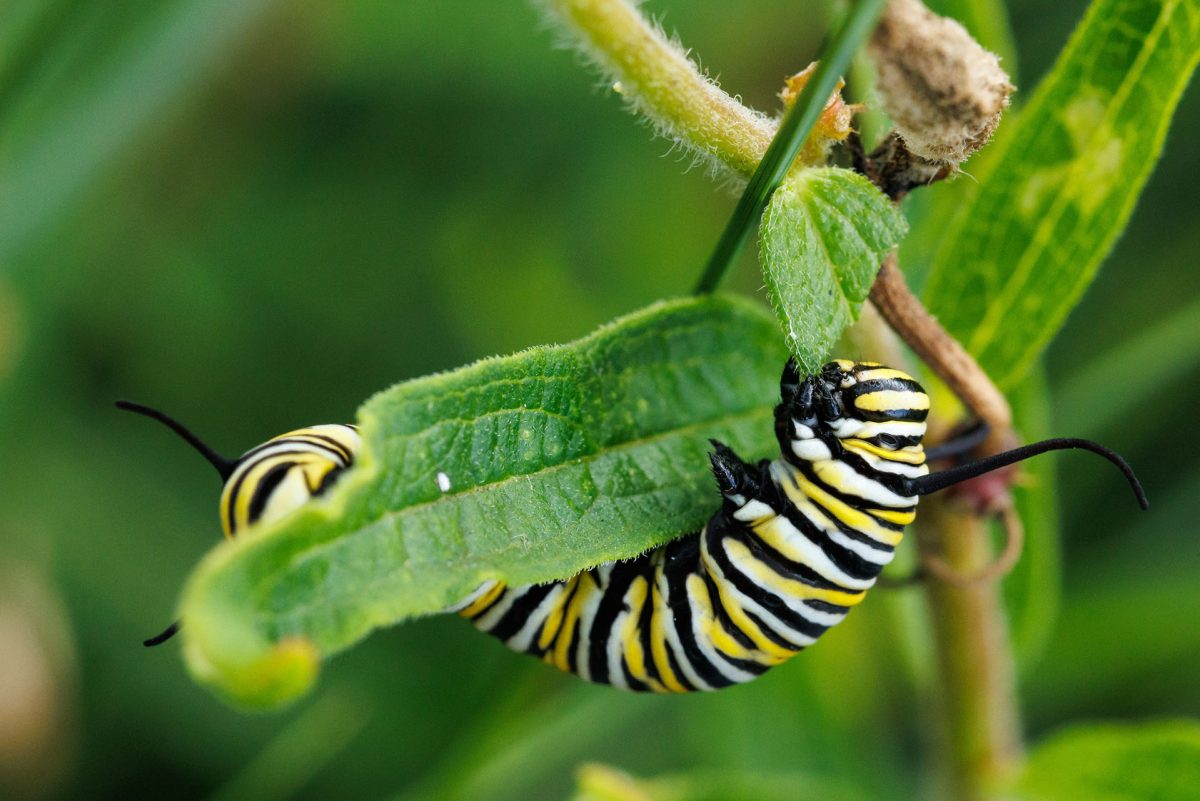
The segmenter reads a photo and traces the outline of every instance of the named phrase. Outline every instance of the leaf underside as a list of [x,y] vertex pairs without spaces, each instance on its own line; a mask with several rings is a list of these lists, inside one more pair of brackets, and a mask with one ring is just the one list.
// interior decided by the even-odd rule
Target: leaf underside
[[194,676],[242,705],[270,707],[292,700],[312,684],[320,658],[350,646],[375,628],[445,608],[489,577],[519,584],[562,578],[603,562],[630,557],[703,525],[718,503],[705,456],[710,436],[726,442],[747,457],[763,457],[775,449],[771,413],[778,396],[777,380],[786,355],[769,313],[748,301],[719,297],[662,302],[623,318],[572,344],[537,348],[397,385],[371,398],[358,412],[365,452],[329,493],[281,521],[219,546],[204,560],[186,587],[182,608],[186,660]]

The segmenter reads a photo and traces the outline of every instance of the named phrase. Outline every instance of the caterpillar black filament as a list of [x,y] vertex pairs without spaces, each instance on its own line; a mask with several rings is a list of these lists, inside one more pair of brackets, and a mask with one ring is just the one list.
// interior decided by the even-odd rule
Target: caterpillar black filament
[[[1123,471],[1144,508],[1146,497],[1128,465],[1113,452],[1087,440],[1048,440],[930,475],[922,443],[930,398],[908,374],[875,363],[838,360],[803,378],[791,361],[784,369],[774,423],[781,456],[750,465],[715,440],[711,461],[723,503],[704,528],[630,560],[602,565],[562,581],[517,587],[489,580],[451,609],[510,646],[589,680],[635,691],[678,692],[715,689],[748,681],[809,646],[864,599],[915,518],[918,497],[1051,449],[1082,448],[1103,455]],[[324,491],[352,461],[361,443],[353,426],[321,426],[283,434],[233,461],[220,457],[174,420],[145,406],[121,405],[165,422],[215,465],[225,481],[221,502],[221,521],[228,537],[258,520],[276,519]],[[177,630],[176,623],[146,645],[161,643]]]

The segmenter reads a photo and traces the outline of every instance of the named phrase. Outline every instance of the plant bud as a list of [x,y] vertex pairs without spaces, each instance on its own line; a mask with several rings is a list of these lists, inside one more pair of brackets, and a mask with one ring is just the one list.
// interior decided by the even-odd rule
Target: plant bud
[[989,141],[1014,89],[996,55],[982,48],[958,22],[932,13],[918,0],[890,0],[868,47],[878,69],[878,90],[883,107],[910,151],[933,162],[957,165]]
[[[801,151],[800,163],[809,164],[819,164],[825,161],[830,147],[833,143],[845,140],[852,130],[852,117],[859,107],[845,104],[840,91],[845,87],[845,80],[839,79]],[[818,62],[813,62],[802,71],[786,79],[785,86],[779,95],[786,109],[791,107],[814,73]]]

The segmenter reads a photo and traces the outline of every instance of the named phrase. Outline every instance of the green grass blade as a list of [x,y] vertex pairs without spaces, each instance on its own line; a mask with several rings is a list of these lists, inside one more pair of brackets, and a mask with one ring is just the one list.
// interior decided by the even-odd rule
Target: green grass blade
[[1013,387],[1061,325],[1118,237],[1160,152],[1174,110],[1200,55],[1200,0],[1096,0],[1050,74],[979,174],[979,186],[948,226],[933,264],[925,294],[926,304],[1002,386]]
[[280,522],[218,547],[200,566],[185,591],[182,613],[186,660],[194,676],[236,702],[265,708],[291,700],[311,685],[320,658],[344,649],[378,627],[443,608],[491,576],[518,584],[562,578],[589,566],[636,554],[704,524],[717,503],[705,456],[709,436],[721,439],[750,458],[773,451],[772,408],[778,397],[777,377],[785,355],[769,313],[749,302],[717,297],[658,303],[565,346],[541,347],[398,385],[371,398],[359,412],[365,449],[356,467],[324,498]]
[[866,179],[848,170],[833,168],[811,168],[796,173],[775,193],[763,218],[760,247],[765,281],[787,342],[803,371],[816,372],[846,327],[856,319],[885,254],[899,243],[906,230],[906,222],[895,206]]
[[708,293],[716,290],[774,193],[783,181],[841,77],[875,25],[885,5],[885,0],[857,0],[820,59],[816,70],[784,117],[766,153],[753,174],[719,240],[695,291],[699,293]]

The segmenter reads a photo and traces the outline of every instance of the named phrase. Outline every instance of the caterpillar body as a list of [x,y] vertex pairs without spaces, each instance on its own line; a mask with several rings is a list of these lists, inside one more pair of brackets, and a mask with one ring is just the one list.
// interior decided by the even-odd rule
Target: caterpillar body
[[748,465],[725,446],[715,442],[711,460],[723,502],[704,529],[625,562],[600,566],[558,583],[519,587],[487,582],[455,610],[514,649],[527,652],[588,680],[637,691],[674,692],[717,689],[750,680],[809,646],[861,602],[895,552],[905,525],[914,519],[917,497],[900,487],[900,480],[927,474],[922,443],[929,400],[917,382],[904,373],[877,364],[836,361],[801,382],[792,364],[784,372],[775,426],[781,452],[777,459]]
[[[1047,450],[1080,447],[1104,455],[1124,472],[1144,507],[1145,496],[1127,464],[1113,452],[1087,440],[1047,440],[931,475],[923,445],[930,399],[912,376],[877,363],[837,360],[804,377],[790,360],[781,377],[781,400],[774,413],[780,456],[749,465],[718,441],[710,457],[722,503],[704,528],[630,560],[605,564],[560,581],[516,587],[489,580],[450,609],[515,650],[526,652],[584,679],[633,691],[678,692],[718,689],[750,680],[809,646],[863,600],[893,556],[921,496]],[[222,474],[221,520],[227,537],[256,522],[277,519],[327,489],[352,462],[362,443],[354,426],[319,426],[283,434],[231,461],[219,456],[173,419],[147,407],[121,402],[121,406],[165,422],[201,452]],[[154,646],[176,633],[177,623],[145,644]]]

